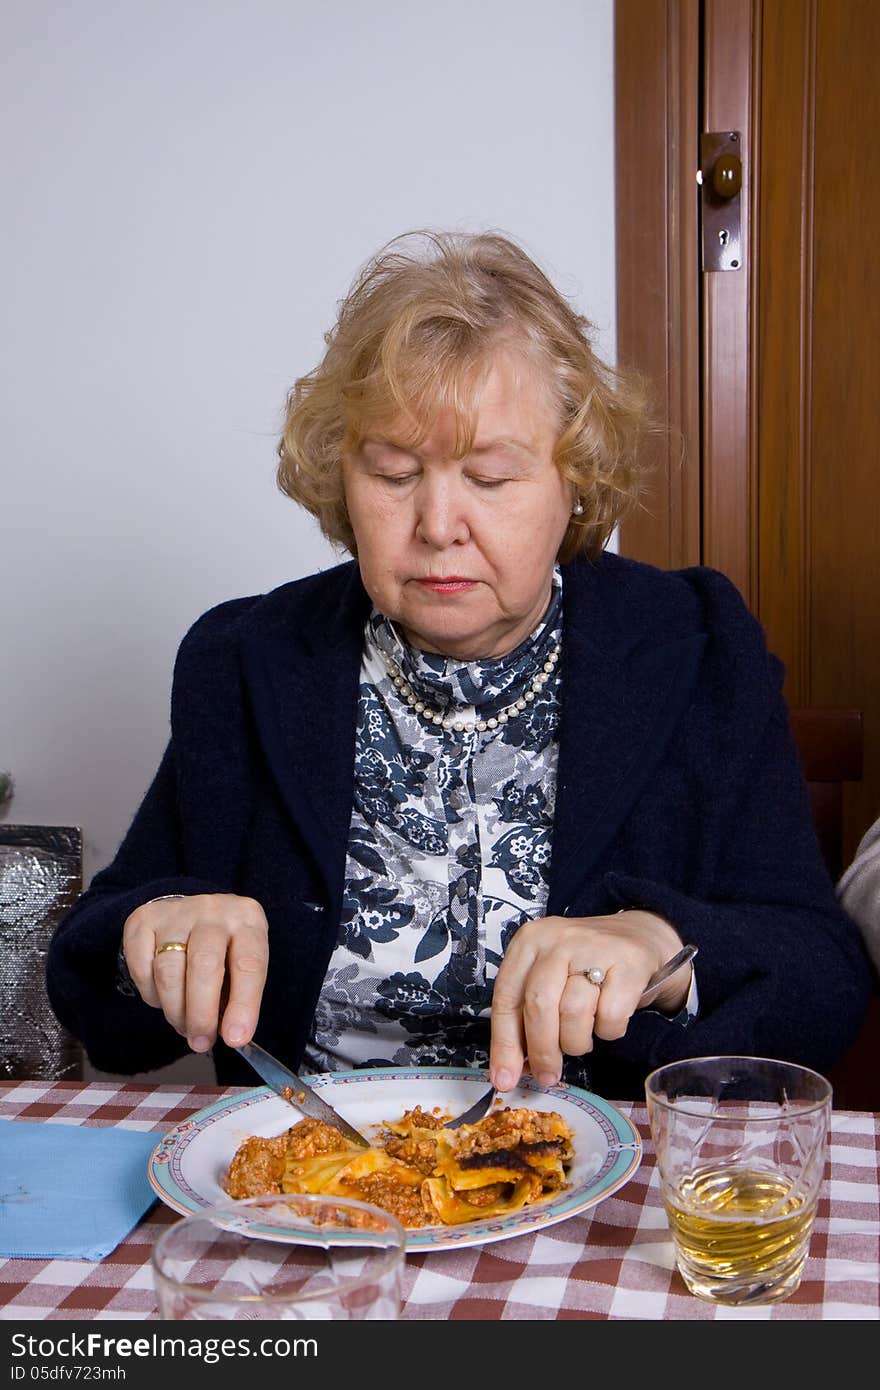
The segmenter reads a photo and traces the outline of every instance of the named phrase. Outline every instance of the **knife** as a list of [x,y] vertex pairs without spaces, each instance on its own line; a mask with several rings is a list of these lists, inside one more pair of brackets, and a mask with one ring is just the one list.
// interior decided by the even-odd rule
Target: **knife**
[[283,1065],[256,1043],[250,1042],[235,1049],[271,1088],[294,1107],[308,1117],[321,1120],[339,1130],[350,1140],[364,1147],[370,1147],[370,1142],[340,1115],[298,1076]]
[[643,1007],[652,1001],[664,983],[679,969],[698,954],[698,948],[694,945],[688,944],[657,971],[650,978],[637,1003],[637,1007]]

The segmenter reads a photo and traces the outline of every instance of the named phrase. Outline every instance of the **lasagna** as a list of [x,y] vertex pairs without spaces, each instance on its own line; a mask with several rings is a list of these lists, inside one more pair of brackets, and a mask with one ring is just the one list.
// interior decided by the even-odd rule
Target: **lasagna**
[[573,1155],[573,1133],[558,1113],[508,1107],[491,1113],[476,1123],[455,1129],[445,1128],[444,1116],[416,1107],[382,1126],[376,1144],[368,1148],[352,1146],[335,1127],[318,1120],[303,1119],[280,1135],[268,1138],[249,1136],[239,1146],[229,1166],[224,1185],[228,1196],[238,1199],[275,1193],[316,1194],[352,1197],[390,1211],[406,1228],[458,1224],[506,1215],[564,1189]]

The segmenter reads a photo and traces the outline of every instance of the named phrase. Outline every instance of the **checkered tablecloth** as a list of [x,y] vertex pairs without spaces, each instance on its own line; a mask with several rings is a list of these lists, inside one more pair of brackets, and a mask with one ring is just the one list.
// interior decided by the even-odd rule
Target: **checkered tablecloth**
[[[644,1140],[644,1159],[630,1181],[587,1212],[537,1232],[472,1248],[412,1254],[406,1260],[403,1317],[408,1320],[607,1319],[880,1319],[880,1115],[839,1111],[833,1115],[828,1168],[804,1276],[799,1290],[783,1303],[746,1310],[720,1308],[689,1295],[675,1269],[672,1247],[661,1203],[644,1105],[621,1103],[618,1108],[632,1117]],[[157,1315],[149,1264],[149,1250],[159,1231],[179,1216],[158,1202],[112,1254],[100,1261],[0,1259],[0,1320],[155,1319]],[[128,1127],[160,1134],[231,1091],[200,1086],[32,1081],[0,1084],[0,1118]]]

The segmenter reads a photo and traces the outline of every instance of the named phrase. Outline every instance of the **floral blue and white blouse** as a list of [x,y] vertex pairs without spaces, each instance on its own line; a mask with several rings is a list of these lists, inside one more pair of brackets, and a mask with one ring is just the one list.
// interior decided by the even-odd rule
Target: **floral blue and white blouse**
[[498,659],[464,662],[409,648],[390,621],[374,610],[367,621],[360,680],[354,799],[347,854],[345,898],[339,938],[324,981],[306,1059],[317,1071],[369,1065],[487,1065],[492,984],[508,940],[523,922],[545,915],[557,770],[562,581],[556,569],[550,604],[539,626],[512,652]]

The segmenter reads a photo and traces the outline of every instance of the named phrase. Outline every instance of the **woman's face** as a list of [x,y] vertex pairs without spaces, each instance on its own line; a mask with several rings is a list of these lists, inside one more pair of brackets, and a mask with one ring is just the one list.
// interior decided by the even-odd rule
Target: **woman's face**
[[405,444],[405,433],[392,428],[369,438],[342,465],[346,502],[357,545],[362,580],[376,607],[399,625],[410,645],[463,660],[504,655],[520,643],[539,622],[549,602],[553,567],[574,503],[574,488],[562,476],[551,458],[559,427],[549,393],[539,373],[520,359],[502,355],[490,370],[481,395],[473,449],[463,460],[454,459],[455,421],[451,410],[441,413],[430,435],[415,449]]

